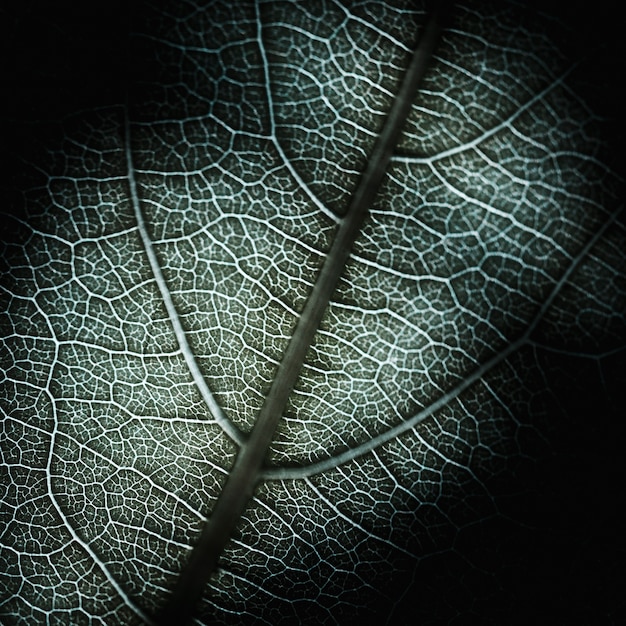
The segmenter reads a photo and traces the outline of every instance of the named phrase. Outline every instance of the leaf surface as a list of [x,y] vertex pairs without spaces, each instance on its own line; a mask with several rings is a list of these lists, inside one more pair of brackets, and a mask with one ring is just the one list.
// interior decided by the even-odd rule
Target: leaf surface
[[[205,5],[145,6],[134,17],[124,94],[111,87],[110,102],[39,121],[21,120],[20,161],[6,197],[11,233],[4,237],[2,288],[2,619],[7,623],[152,624],[169,599],[222,494],[273,391],[289,392],[285,410],[268,412],[277,425],[260,473],[249,478],[251,497],[194,614],[198,623],[351,624],[373,614],[389,623],[446,622],[461,614],[502,623],[519,614],[525,592],[543,595],[562,571],[580,573],[604,557],[607,581],[617,566],[593,532],[618,527],[605,498],[624,468],[610,457],[623,399],[626,284],[622,178],[596,101],[598,57],[568,54],[566,27],[515,6],[458,5],[427,68],[399,140],[350,251],[328,305],[315,294],[355,202],[400,89],[414,47],[424,35],[427,11],[400,3],[230,3]],[[319,304],[321,319],[294,384],[286,381],[285,355],[310,302]],[[595,616],[618,611],[610,589],[551,601],[553,616]],[[600,520],[586,518],[567,482],[586,492]],[[585,547],[570,551],[578,532]],[[561,544],[553,542],[571,524]]]

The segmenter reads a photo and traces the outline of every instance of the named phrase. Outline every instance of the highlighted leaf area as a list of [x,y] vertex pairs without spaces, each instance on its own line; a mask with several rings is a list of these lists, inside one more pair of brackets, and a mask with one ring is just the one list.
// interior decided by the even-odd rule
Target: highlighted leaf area
[[626,238],[622,160],[616,151],[621,126],[611,115],[612,44],[581,29],[576,19],[510,3],[288,2],[139,4],[120,22],[110,6],[99,27],[80,14],[23,7],[7,13],[17,54],[6,75],[16,98],[3,112],[7,174],[2,182],[0,278],[0,616],[2,624],[167,625],[415,624],[614,623],[621,614],[623,525],[615,505],[624,477],[622,441],[626,370]]

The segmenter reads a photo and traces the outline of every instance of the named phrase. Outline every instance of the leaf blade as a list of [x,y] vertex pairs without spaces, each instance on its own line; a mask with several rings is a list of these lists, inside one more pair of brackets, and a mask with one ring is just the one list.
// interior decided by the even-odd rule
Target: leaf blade
[[419,84],[424,74],[441,30],[440,16],[436,13],[430,20],[418,44],[382,132],[374,148],[371,160],[355,193],[347,213],[343,218],[319,276],[306,303],[264,403],[248,440],[243,446],[202,536],[179,580],[172,599],[159,618],[160,623],[167,624],[176,619],[184,621],[189,619],[221,554],[252,494],[259,479],[260,470],[289,396],[297,379],[313,338],[338,282],[357,235],[380,186],[388,164],[405,122]]

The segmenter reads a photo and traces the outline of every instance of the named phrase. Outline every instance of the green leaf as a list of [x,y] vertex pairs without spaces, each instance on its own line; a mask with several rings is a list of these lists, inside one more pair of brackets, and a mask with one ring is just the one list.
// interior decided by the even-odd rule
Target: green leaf
[[[512,5],[456,5],[412,98],[406,124],[395,113],[413,52],[428,40],[429,11],[409,3],[232,3],[144,5],[120,26],[112,9],[99,25],[69,11],[41,15],[33,2],[11,12],[9,42],[30,52],[4,72],[17,97],[6,106],[4,131],[10,155],[3,200],[1,391],[0,618],[6,624],[139,624],[191,613],[199,624],[357,624],[373,618],[391,623],[448,623],[460,618],[498,624],[544,616],[554,622],[593,623],[619,619],[621,527],[615,508],[624,470],[618,449],[624,405],[626,280],[622,166],[613,145],[619,127],[608,104],[612,47],[587,31],[581,47],[577,22]],[[51,29],[65,42],[58,53],[29,34]],[[401,131],[388,164],[380,156],[388,128]],[[192,580],[203,593],[198,603],[181,593]]]

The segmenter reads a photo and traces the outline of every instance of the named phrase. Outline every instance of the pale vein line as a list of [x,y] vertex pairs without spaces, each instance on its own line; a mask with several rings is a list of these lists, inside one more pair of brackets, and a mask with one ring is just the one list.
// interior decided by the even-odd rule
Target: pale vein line
[[553,347],[536,341],[528,341],[529,344],[539,349],[556,354],[573,357],[598,360],[599,361],[610,357],[620,353],[626,350],[626,345],[619,346],[615,348],[607,350],[601,352],[581,351]]
[[331,219],[336,223],[340,222],[340,218],[327,208],[317,197],[297,172],[284,152],[281,144],[276,136],[276,126],[273,109],[274,107],[271,89],[269,64],[263,42],[262,23],[258,3],[255,3],[256,15],[258,27],[257,39],[258,47],[261,56],[265,78],[264,82],[267,87],[266,92],[270,125],[270,131],[271,139],[282,161],[297,184],[320,211]]
[[[466,203],[470,205],[475,205],[483,209],[487,212],[507,220],[516,228],[530,235],[551,245],[555,242],[546,234],[523,223],[513,214],[471,196],[455,186],[451,183],[431,164],[429,166],[433,174],[445,188],[448,191],[460,198]],[[559,245],[553,245],[559,252],[566,253],[566,251]]]
[[57,434],[64,435],[58,431],[58,418],[56,410],[55,399],[49,391],[48,392],[53,413],[53,420],[54,426],[50,435],[50,442],[48,458],[46,466],[46,483],[49,496],[53,506],[63,524],[68,531],[73,541],[82,548],[105,577],[114,590],[128,608],[150,626],[154,625],[154,621],[133,602],[110,572],[106,565],[92,549],[87,542],[80,537],[64,513],[55,496],[52,483],[52,460],[55,455],[54,451],[56,443]]
[[[236,220],[243,226],[250,223],[256,226],[261,226],[276,235],[284,241],[291,243],[317,257],[323,257],[324,255],[321,251],[304,241],[299,237],[293,235],[289,232],[280,228],[266,218],[257,216],[252,214],[242,214],[231,212],[222,212],[219,218],[211,222],[210,226],[214,227],[222,222],[226,222],[231,219]],[[187,241],[196,236],[206,235],[208,231],[208,227],[204,225],[191,234],[168,238],[167,242],[171,243],[174,242]],[[293,221],[291,217],[280,214],[275,218],[286,222]]]
[[603,224],[572,261],[521,336],[480,366],[455,386],[428,406],[404,422],[374,437],[365,443],[318,462],[305,466],[289,468],[268,468],[261,474],[264,480],[279,480],[304,478],[321,473],[358,458],[413,429],[420,423],[453,401],[464,391],[526,344],[529,344],[531,335],[573,273],[606,231],[618,218],[624,209],[623,204]]
[[397,162],[413,164],[431,164],[435,162],[471,149],[479,145],[494,135],[507,128],[510,128],[514,121],[540,101],[558,86],[562,85],[569,74],[575,69],[576,65],[573,65],[543,90],[530,99],[505,120],[469,142],[450,148],[430,157],[418,157],[394,155],[391,162]]
[[367,529],[344,513],[329,499],[325,497],[322,493],[312,482],[305,478],[305,481],[308,486],[317,496],[323,502],[341,519],[345,521],[353,527],[359,530],[366,536],[377,540],[388,545],[396,550],[414,558],[414,554],[390,540],[378,535]]
[[225,415],[209,388],[200,370],[187,339],[152,245],[141,209],[134,172],[130,138],[130,123],[127,109],[125,111],[125,150],[127,163],[130,192],[139,231],[153,274],[173,327],[175,335],[188,368],[211,414],[217,423],[231,439],[239,445],[243,444],[245,438],[243,434]]
[[[345,15],[345,19],[341,26],[343,27],[347,21],[353,21],[358,24],[377,34],[381,38],[386,39],[389,44],[394,45],[403,51],[410,53],[412,49],[401,41],[396,39],[379,27],[375,23],[362,18],[350,12],[348,8],[336,0],[333,0],[333,4]],[[387,7],[399,14],[412,14],[412,12],[401,10],[403,9],[395,9],[395,7]],[[416,12],[416,16],[421,14]]]
[[[168,490],[154,481],[152,477],[131,466],[118,466],[109,458],[96,450],[86,443],[80,441],[68,433],[60,432],[59,435],[68,439],[73,443],[82,451],[86,451],[94,456],[101,461],[103,461],[115,467],[118,471],[127,472],[138,475],[142,479],[146,481],[154,490],[162,493],[167,497],[171,497],[176,503],[187,509],[189,513],[198,518],[202,521],[206,521],[206,517],[175,493]],[[213,466],[213,469],[223,471],[220,467]]]

